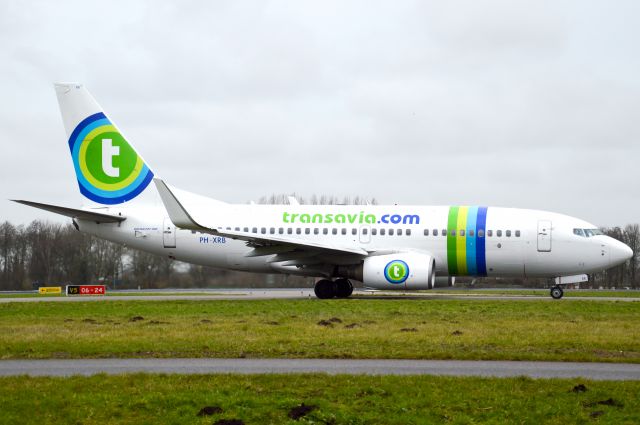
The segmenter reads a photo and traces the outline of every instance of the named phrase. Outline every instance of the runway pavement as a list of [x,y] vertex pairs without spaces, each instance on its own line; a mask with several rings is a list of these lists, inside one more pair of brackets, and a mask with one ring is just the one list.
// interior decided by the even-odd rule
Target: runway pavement
[[[201,290],[194,294],[189,294],[194,291],[181,292],[173,290],[169,294],[165,291],[143,290],[145,294],[153,293],[153,295],[136,295],[135,291],[120,292],[119,296],[32,297],[0,297],[0,303],[21,302],[73,302],[96,301],[156,301],[179,300],[244,300],[267,299],[308,299],[315,298],[313,289],[303,288],[299,289],[216,289],[208,293]],[[576,301],[580,300],[599,301],[640,302],[640,298],[620,297],[565,297],[561,300],[554,300],[548,296],[514,295],[483,295],[481,290],[477,294],[471,294],[467,292],[463,294],[452,291],[445,293],[437,293],[429,291],[417,292],[402,292],[355,290],[352,298],[357,299],[454,299],[477,300],[501,300],[520,301],[543,300],[554,302]]]
[[0,360],[0,376],[28,375],[33,376],[59,376],[136,373],[203,374],[235,373],[246,374],[326,373],[331,374],[381,375],[438,375],[461,376],[505,377],[527,376],[533,378],[580,378],[596,380],[640,380],[640,364],[506,361],[390,360],[300,359],[208,359],[82,359],[60,360]]

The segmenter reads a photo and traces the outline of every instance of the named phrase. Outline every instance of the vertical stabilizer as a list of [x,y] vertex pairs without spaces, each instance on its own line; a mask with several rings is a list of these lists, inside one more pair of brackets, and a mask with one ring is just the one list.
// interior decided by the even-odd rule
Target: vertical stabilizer
[[133,199],[142,193],[153,179],[153,173],[142,158],[107,116],[89,92],[80,83],[56,83],[55,87],[76,175],[81,193],[93,202],[110,205],[125,202]]

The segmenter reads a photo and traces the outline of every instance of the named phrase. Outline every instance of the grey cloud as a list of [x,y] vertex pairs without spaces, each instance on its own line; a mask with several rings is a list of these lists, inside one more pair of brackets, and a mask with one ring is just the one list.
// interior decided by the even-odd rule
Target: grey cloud
[[[84,203],[77,189],[51,82],[57,80],[82,80],[159,174],[175,186],[233,202],[242,202],[275,192],[368,196],[388,203],[437,204],[484,204],[547,209],[575,215],[603,226],[637,221],[640,208],[637,161],[639,155],[640,67],[635,40],[640,36],[634,17],[639,9],[635,2],[547,2],[471,1],[444,2],[256,2],[152,1],[130,2],[3,2],[0,7],[0,143],[10,154],[0,158],[1,198],[17,197],[73,205]],[[2,201],[1,216],[18,222],[56,217]]]

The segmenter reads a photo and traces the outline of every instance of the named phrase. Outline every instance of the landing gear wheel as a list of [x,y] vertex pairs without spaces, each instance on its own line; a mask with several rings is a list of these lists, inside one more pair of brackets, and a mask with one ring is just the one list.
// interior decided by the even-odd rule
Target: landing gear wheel
[[559,286],[553,286],[550,291],[550,294],[553,299],[561,299],[563,296],[563,289]]
[[324,279],[320,279],[322,280],[317,281],[314,288],[315,295],[320,299],[330,299],[336,296],[336,286],[334,282],[330,280]]
[[335,294],[336,298],[346,298],[350,296],[353,292],[353,286],[351,282],[347,279],[341,278],[337,278],[334,282],[336,289]]

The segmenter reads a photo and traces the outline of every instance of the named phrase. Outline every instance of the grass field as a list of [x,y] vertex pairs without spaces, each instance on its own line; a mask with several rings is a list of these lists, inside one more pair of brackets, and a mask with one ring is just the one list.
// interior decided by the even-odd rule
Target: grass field
[[[578,380],[534,380],[526,378],[456,378],[425,376],[385,376],[269,375],[138,375],[59,378],[32,378],[22,377],[0,378],[0,424],[23,424],[211,424],[223,419],[238,419],[247,424],[420,424],[433,423],[556,424],[587,423],[640,424],[640,381],[602,382]],[[313,407],[306,415],[294,421],[289,415],[296,411],[302,414],[305,409],[291,410],[303,405]],[[197,416],[204,407],[210,407],[211,415]],[[584,385],[586,391],[579,391],[575,386]]]
[[129,301],[54,303],[9,303],[0,305],[0,358],[187,357],[241,357],[451,359],[531,360],[640,362],[640,303],[576,301],[569,302],[531,301],[521,302],[482,300],[429,300],[365,299],[323,301],[310,298],[306,300],[174,301]]
[[[427,296],[433,294],[488,296],[502,295],[507,296],[528,296],[549,298],[549,289],[457,289],[437,289],[429,291],[422,291],[417,293]],[[609,297],[640,298],[640,291],[634,290],[586,290],[565,290],[564,297]],[[206,296],[220,296],[229,295],[229,292],[199,291],[200,292],[178,291],[174,292],[168,291],[157,292],[141,291],[133,291],[129,292],[107,292],[106,296],[164,296],[168,295],[181,296],[208,295]],[[64,297],[64,294],[46,294],[42,295],[35,292],[29,293],[0,293],[0,298],[31,298]],[[403,292],[397,292],[387,291],[385,295],[396,295],[403,294]],[[243,291],[233,292],[234,297],[243,295]],[[245,291],[260,291],[259,287]],[[377,295],[382,295],[378,291]]]

